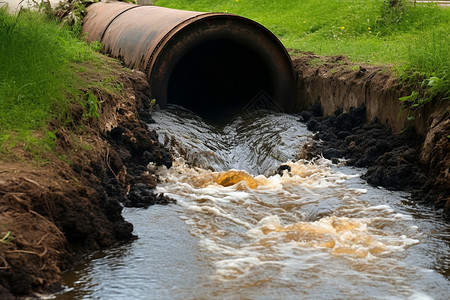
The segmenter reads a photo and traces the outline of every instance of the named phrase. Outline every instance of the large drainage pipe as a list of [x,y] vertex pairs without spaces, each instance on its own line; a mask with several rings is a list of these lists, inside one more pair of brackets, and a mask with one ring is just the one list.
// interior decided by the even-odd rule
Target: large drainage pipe
[[88,41],[101,41],[104,45],[103,51],[114,57],[122,59],[127,66],[140,69],[146,73],[150,84],[152,98],[156,99],[158,104],[163,107],[170,103],[176,104],[197,112],[207,118],[219,120],[245,108],[249,112],[256,108],[271,106],[276,109],[286,112],[291,112],[295,109],[296,95],[296,82],[291,59],[280,41],[268,30],[256,22],[236,15],[221,13],[204,13],[171,9],[154,6],[139,6],[118,2],[116,3],[94,3],[88,7],[83,27],[83,33],[88,35]]

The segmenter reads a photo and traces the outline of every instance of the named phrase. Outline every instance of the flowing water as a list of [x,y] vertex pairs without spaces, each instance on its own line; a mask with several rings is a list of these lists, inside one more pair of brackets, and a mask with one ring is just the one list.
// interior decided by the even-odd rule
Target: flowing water
[[[177,204],[139,209],[124,209],[124,217],[135,226],[136,241],[94,255],[65,276],[67,288],[56,299],[449,299],[450,291],[449,273],[450,265],[450,227],[432,210],[410,202],[406,193],[393,192],[367,185],[359,176],[365,170],[335,165],[324,159],[313,161],[297,160],[302,147],[310,138],[310,134],[295,116],[278,113],[257,113],[238,117],[224,127],[217,127],[182,109],[176,108],[154,113],[155,124],[148,125],[159,133],[161,141],[174,152],[175,162],[171,169],[153,166],[162,180],[156,191],[176,200]],[[276,171],[281,164],[284,171]]]

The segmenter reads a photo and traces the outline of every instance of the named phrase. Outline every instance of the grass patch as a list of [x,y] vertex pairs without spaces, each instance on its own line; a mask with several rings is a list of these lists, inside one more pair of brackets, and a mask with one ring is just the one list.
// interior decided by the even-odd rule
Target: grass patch
[[424,32],[439,28],[448,29],[450,25],[450,10],[439,8],[434,4],[413,4],[406,0],[398,0],[399,6],[389,7],[390,1],[376,0],[357,1],[353,0],[329,0],[325,1],[305,0],[299,1],[237,0],[158,0],[155,5],[174,8],[199,11],[234,13],[255,20],[268,28],[279,38],[287,48],[291,48],[314,52],[321,55],[345,54],[354,60],[376,63],[393,63],[408,60],[407,52],[411,43],[410,35],[419,36]]
[[354,61],[372,64],[392,64],[399,78],[412,85],[418,95],[418,99],[429,99],[437,95],[444,98],[449,97],[450,75],[450,9],[439,7],[435,4],[414,4],[407,0],[388,1],[384,0],[368,0],[364,1],[348,0],[329,0],[325,1],[305,0],[300,1],[236,0],[157,0],[156,5],[167,7],[197,11],[234,13],[257,21],[273,32],[286,47],[306,51],[311,51],[319,55],[344,55]]
[[54,148],[57,133],[48,129],[49,120],[59,120],[65,124],[70,123],[68,109],[70,102],[78,102],[84,107],[86,117],[96,117],[100,108],[98,101],[93,94],[88,92],[89,86],[95,84],[86,81],[80,75],[84,70],[81,63],[89,62],[101,66],[99,54],[94,51],[73,32],[68,28],[63,26],[51,16],[41,13],[24,10],[17,15],[9,15],[4,9],[0,9],[0,151],[4,153],[10,152],[12,148],[20,147],[37,156]]

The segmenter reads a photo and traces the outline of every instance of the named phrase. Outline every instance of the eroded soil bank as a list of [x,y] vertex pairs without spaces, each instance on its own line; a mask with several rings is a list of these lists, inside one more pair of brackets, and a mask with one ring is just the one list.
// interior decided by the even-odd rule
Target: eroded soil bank
[[[168,202],[148,192],[146,187],[155,187],[157,179],[147,171],[147,163],[152,162],[158,165],[171,166],[171,158],[157,141],[156,133],[148,131],[146,122],[152,122],[149,112],[148,83],[143,73],[124,69],[119,62],[105,57],[103,68],[110,68],[111,87],[123,87],[121,93],[110,93],[106,90],[99,88],[92,91],[101,103],[100,118],[84,117],[81,105],[72,105],[70,114],[71,124],[50,123],[51,130],[57,130],[57,136],[55,153],[46,155],[44,162],[37,162],[30,154],[17,152],[14,157],[3,158],[0,165],[0,228],[2,240],[0,244],[0,299],[6,299],[55,291],[60,288],[62,271],[69,269],[75,260],[81,255],[132,239],[133,226],[122,218],[120,201],[125,205],[146,206],[151,204]],[[87,64],[85,74],[90,80],[100,82],[106,79]],[[72,130],[69,134],[68,125]]]
[[[133,239],[132,226],[121,217],[122,205],[144,207],[157,203],[166,203],[170,200],[159,197],[147,191],[157,184],[157,179],[147,168],[148,162],[171,167],[171,157],[158,143],[156,133],[148,131],[146,123],[152,122],[147,82],[144,73],[125,69],[116,61],[105,58],[105,67],[112,70],[115,80],[110,84],[124,86],[121,94],[113,94],[99,88],[93,91],[101,102],[100,118],[85,118],[81,107],[74,105],[71,110],[72,127],[81,128],[69,134],[66,125],[53,123],[50,128],[57,131],[57,148],[54,155],[49,155],[44,163],[38,163],[25,153],[12,160],[3,159],[0,169],[0,235],[4,238],[0,245],[0,299],[6,299],[54,291],[60,288],[61,272],[68,269],[80,255],[111,246],[122,241]],[[398,121],[398,97],[402,90],[385,68],[351,65],[342,57],[323,58],[312,54],[296,53],[294,59],[300,89],[299,120],[307,123],[309,129],[318,133],[316,143],[305,148],[304,157],[311,158],[320,154],[337,162],[339,158],[347,158],[349,164],[368,167],[366,178],[371,183],[393,189],[412,190],[415,198],[444,209],[449,218],[449,190],[450,150],[447,136],[450,132],[448,103],[440,103],[441,107],[429,107],[409,131],[397,135],[405,126],[405,120]],[[94,70],[85,71],[92,81],[103,81]]]
[[315,136],[316,142],[306,147],[303,155],[310,159],[318,155],[322,155],[337,162],[341,159],[346,159],[345,164],[369,168],[364,176],[371,185],[384,187],[388,189],[412,192],[412,198],[421,203],[434,206],[448,221],[450,218],[450,102],[436,99],[415,115],[416,119],[412,121],[407,121],[407,110],[399,115],[400,107],[399,97],[409,95],[410,91],[399,83],[391,73],[388,67],[357,65],[350,63],[342,56],[332,57],[320,57],[310,53],[297,53],[294,62],[297,73],[300,93],[299,98],[305,111],[300,114],[300,120],[306,123],[309,130],[317,132]]

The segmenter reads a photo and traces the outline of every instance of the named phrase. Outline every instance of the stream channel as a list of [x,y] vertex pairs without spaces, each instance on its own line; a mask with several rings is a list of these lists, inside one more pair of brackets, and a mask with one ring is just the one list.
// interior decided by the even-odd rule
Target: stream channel
[[167,206],[152,206],[147,209],[124,208],[124,217],[133,224],[138,240],[92,255],[65,275],[65,290],[53,298],[60,299],[450,299],[450,226],[432,209],[418,205],[408,200],[408,194],[370,186],[359,177],[366,170],[344,166],[343,162],[336,165],[325,159],[306,161],[297,159],[303,145],[313,136],[295,115],[261,112],[238,116],[225,126],[218,127],[183,109],[174,107],[152,114],[156,122],[148,127],[157,131],[161,142],[174,153],[174,165],[170,170],[160,167],[155,170],[162,179],[155,190],[177,201]]

